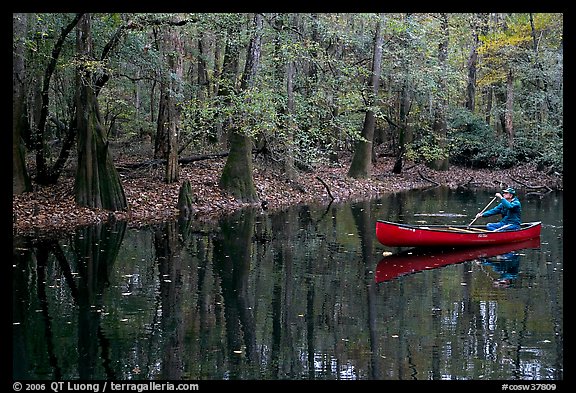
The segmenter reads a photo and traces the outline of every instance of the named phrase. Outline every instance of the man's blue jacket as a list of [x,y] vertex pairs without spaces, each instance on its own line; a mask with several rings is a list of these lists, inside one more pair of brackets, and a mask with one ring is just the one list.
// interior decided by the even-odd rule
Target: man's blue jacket
[[512,224],[521,225],[521,204],[518,198],[514,197],[511,201],[502,198],[500,203],[495,208],[485,211],[482,215],[482,217],[487,217],[498,214],[502,214],[502,219],[500,222],[503,224]]

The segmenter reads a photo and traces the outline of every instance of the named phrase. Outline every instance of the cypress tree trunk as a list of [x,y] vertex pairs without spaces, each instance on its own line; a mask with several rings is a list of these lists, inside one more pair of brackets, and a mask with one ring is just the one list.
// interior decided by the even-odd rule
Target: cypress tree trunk
[[[178,134],[179,134],[175,119],[170,122],[170,126],[168,130],[168,145],[167,160],[165,174],[165,182],[169,184],[178,181],[179,177],[178,152]],[[174,109],[171,113],[175,113]]]
[[473,34],[471,47],[467,65],[468,73],[468,78],[466,90],[466,102],[465,104],[466,108],[472,112],[474,112],[475,108],[476,82],[476,68],[478,60],[478,53],[477,49],[479,42],[479,36],[477,26],[477,18],[476,14],[472,14],[472,34]]
[[[362,133],[363,140],[359,140],[356,145],[351,165],[348,172],[348,176],[355,178],[366,178],[370,176],[372,160],[372,150],[375,122],[375,113],[370,107],[366,113]],[[372,71],[369,82],[370,91],[371,95],[368,102],[370,106],[374,104],[378,93],[381,68],[383,39],[382,32],[383,18],[381,14],[376,27],[374,42],[374,46],[372,67]]]
[[[105,134],[101,124],[101,118],[90,70],[80,66],[77,72],[76,102],[77,106],[78,154],[78,161],[75,185],[75,201],[81,206],[117,211],[126,209],[127,203],[123,188],[117,170],[113,164]],[[90,15],[86,14],[81,19],[78,25],[77,44],[79,59],[92,60],[92,48]]]
[[[219,186],[224,190],[232,194],[238,199],[249,203],[258,201],[258,197],[256,191],[253,179],[253,169],[251,149],[252,149],[252,143],[250,138],[240,133],[236,129],[232,129],[229,136],[230,152],[228,157],[219,182]],[[242,90],[247,89],[253,82],[257,72],[259,64],[261,50],[262,16],[257,13],[254,17],[255,32],[250,42],[247,54],[247,59],[241,85]]]
[[242,201],[251,203],[258,201],[258,198],[252,176],[253,171],[253,167],[251,150],[252,144],[250,138],[237,132],[231,132],[229,136],[230,152],[220,178],[219,184],[221,188],[228,191],[236,198]]
[[287,178],[292,180],[296,179],[298,174],[295,167],[294,146],[294,134],[297,127],[294,120],[295,116],[295,97],[294,93],[295,65],[293,61],[289,60],[286,66],[286,79],[287,101],[287,110],[288,120],[287,125],[288,129],[287,136],[287,147],[284,160],[284,169]]
[[361,140],[357,141],[354,152],[354,155],[347,175],[354,178],[367,178],[370,176],[372,159],[372,141],[375,124],[374,112],[371,110],[366,111],[362,133],[362,137],[366,140]]
[[405,78],[402,88],[400,96],[399,122],[400,126],[398,130],[398,149],[394,167],[393,168],[392,172],[399,175],[402,171],[404,161],[404,157],[406,153],[406,145],[413,142],[413,134],[411,129],[408,124],[408,114],[410,106],[410,94],[408,86],[408,82]]
[[181,82],[183,74],[183,64],[181,54],[183,50],[181,37],[177,30],[170,28],[166,28],[169,30],[164,31],[159,45],[166,64],[162,71],[160,87],[160,96],[159,109],[154,157],[166,159],[165,182],[170,183],[176,182],[179,177],[178,154],[178,140],[179,136],[178,125],[180,117],[180,113],[177,107],[178,96],[181,94]]
[[13,163],[13,194],[17,195],[32,190],[31,182],[25,164],[25,154],[21,136],[26,124],[24,84],[25,75],[24,54],[24,43],[23,39],[26,35],[27,13],[14,13],[13,18],[14,47],[13,54],[13,121],[12,125],[13,129],[12,141]]
[[514,77],[513,70],[510,68],[507,75],[506,96],[505,124],[505,130],[508,142],[508,147],[513,147],[514,143],[514,137],[513,116],[514,108],[513,110],[514,98]]
[[[34,121],[32,123],[35,130],[34,142],[36,154],[36,182],[44,185],[56,183],[59,173],[51,170],[48,166],[46,154],[47,150],[45,138],[45,130],[49,116],[50,88],[50,82],[57,66],[59,56],[63,49],[66,38],[68,35],[78,24],[83,15],[82,13],[78,13],[61,31],[52,50],[51,56],[48,61],[41,84],[41,90],[35,91],[33,106]],[[58,160],[57,166],[61,168],[62,162],[67,156],[67,152],[63,151],[61,156]],[[67,144],[63,149],[67,148],[72,146]]]
[[286,105],[280,104],[277,111],[283,115],[286,119],[284,144],[286,148],[284,156],[283,167],[286,178],[292,180],[296,179],[298,174],[295,167],[294,146],[294,134],[296,127],[294,123],[295,113],[295,105],[294,82],[296,71],[296,67],[293,60],[283,52],[287,42],[294,42],[290,30],[298,31],[298,24],[297,17],[292,14],[279,14],[275,21],[276,34],[274,38],[274,57],[277,59],[275,67],[277,83],[280,85],[285,81],[286,91]]
[[[434,116],[433,130],[438,141],[439,146],[442,150],[447,149],[447,122],[446,118],[447,114],[447,100],[444,96],[446,89],[447,75],[448,37],[448,15],[442,12],[441,17],[441,29],[445,35],[439,45],[438,56],[438,60],[440,68],[440,73],[438,84],[440,96],[436,98],[435,117]],[[428,166],[434,169],[443,171],[448,169],[449,165],[448,157],[444,158],[439,158],[428,163]]]

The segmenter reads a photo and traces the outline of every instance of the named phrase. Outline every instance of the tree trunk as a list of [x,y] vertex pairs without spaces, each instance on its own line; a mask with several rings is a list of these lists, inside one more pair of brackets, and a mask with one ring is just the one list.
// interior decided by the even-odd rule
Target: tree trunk
[[[237,79],[237,72],[240,54],[240,43],[231,37],[237,37],[240,33],[240,29],[238,23],[230,23],[227,29],[225,42],[220,42],[223,40],[216,38],[215,59],[215,85],[214,87],[217,97],[221,98],[227,105],[231,105],[231,96],[236,93],[238,88]],[[216,123],[216,132],[218,140],[224,145],[229,144],[228,137],[228,131],[231,126],[229,118],[221,118]],[[220,50],[221,43],[224,47],[223,54],[220,56]],[[220,61],[220,57],[222,57],[222,61]]]
[[[402,87],[399,96],[399,126],[395,127],[398,129],[398,139],[397,146],[395,146],[396,158],[392,171],[395,174],[400,174],[402,171],[406,149],[406,145],[413,142],[413,133],[408,123],[408,118],[411,105],[410,83],[407,75],[403,79]],[[410,24],[411,14],[406,14],[406,21]],[[406,69],[410,68],[408,63],[405,59],[403,62]],[[394,93],[390,90],[388,94],[393,95]],[[392,83],[389,84],[392,88]],[[388,122],[392,125],[394,123]]]
[[492,120],[491,118],[493,101],[493,92],[494,90],[493,86],[488,86],[483,89],[486,104],[485,113],[485,121],[489,126]]
[[206,48],[205,42],[207,41],[206,35],[204,32],[200,32],[200,36],[197,41],[199,54],[197,62],[197,74],[198,92],[196,98],[201,102],[208,99],[211,95],[210,88],[210,82],[208,74],[208,65],[206,59],[208,58],[209,54]]
[[[538,40],[536,31],[537,30],[534,24],[534,14],[530,12],[529,16],[531,29],[531,34],[533,42],[534,61],[535,65],[539,72],[536,78],[536,84],[539,90],[543,92],[547,96],[548,94],[547,89],[546,82],[542,75],[544,73],[542,65],[540,58]],[[548,105],[547,107],[546,103],[550,104],[547,98],[542,101],[544,102],[539,102],[536,104],[534,113],[535,117],[534,119],[536,124],[541,124],[547,121]]]
[[[444,154],[447,147],[447,122],[446,118],[447,114],[446,84],[448,45],[448,15],[444,13],[441,16],[441,29],[445,34],[439,45],[438,55],[440,70],[440,75],[438,84],[439,90],[439,96],[436,100],[436,107],[433,128],[434,133],[442,154]],[[439,158],[434,160],[428,164],[431,168],[444,171],[448,169],[449,163],[447,153],[445,158]]]
[[155,149],[155,158],[161,158],[166,159],[165,182],[170,183],[176,182],[179,178],[178,155],[178,143],[179,129],[178,129],[180,114],[178,110],[177,102],[182,90],[181,83],[183,74],[182,47],[182,41],[179,32],[175,29],[168,26],[161,36],[160,48],[167,67],[162,67],[161,74],[159,112],[157,127],[157,131]]
[[513,71],[514,70],[510,69],[507,75],[506,101],[505,120],[505,130],[508,141],[508,146],[511,147],[514,145],[514,139],[513,116],[514,92],[514,78]]
[[154,159],[165,159],[168,155],[168,137],[169,131],[168,131],[170,120],[170,100],[169,96],[170,94],[168,87],[164,86],[164,83],[160,83],[160,92],[158,110],[158,114],[155,140],[154,153]]
[[412,142],[413,136],[408,124],[408,116],[410,105],[410,95],[408,86],[408,82],[405,78],[400,95],[399,124],[400,122],[399,132],[397,157],[392,172],[395,174],[400,174],[402,170],[404,158],[406,151],[406,145]]
[[[252,143],[250,138],[242,134],[233,126],[229,136],[230,152],[225,165],[218,185],[224,190],[232,194],[238,199],[249,203],[259,201],[253,179],[253,169],[251,149]],[[253,82],[257,72],[260,60],[262,27],[262,17],[259,13],[254,16],[254,22],[255,30],[248,49],[247,55],[247,59],[241,83],[241,90],[246,90]]]
[[501,85],[495,86],[494,93],[496,101],[496,105],[498,113],[498,118],[495,125],[495,134],[498,135],[502,133],[502,132],[506,133],[506,108],[505,110],[506,104],[506,95],[505,88]]
[[13,194],[16,195],[32,190],[32,185],[25,164],[25,152],[21,137],[22,131],[26,126],[25,96],[24,91],[25,70],[24,59],[25,52],[24,39],[26,37],[27,19],[27,13],[13,13],[13,36],[14,40],[13,61],[13,120],[12,124],[13,128],[12,142],[13,162]]
[[475,108],[476,80],[476,67],[478,59],[478,54],[477,50],[479,39],[478,31],[476,26],[476,22],[477,18],[475,14],[471,16],[473,17],[472,30],[473,36],[472,47],[471,47],[467,65],[468,71],[468,78],[466,92],[466,108],[472,112],[474,112]]
[[230,151],[219,181],[219,186],[224,190],[231,193],[236,199],[246,202],[257,202],[258,198],[253,180],[253,167],[251,150],[252,144],[250,138],[237,132],[233,131],[229,136]]
[[372,164],[372,148],[375,124],[375,113],[371,106],[375,105],[378,93],[381,68],[382,61],[383,41],[382,29],[383,25],[383,17],[381,14],[376,26],[371,77],[369,78],[370,95],[368,98],[368,108],[365,116],[363,128],[361,133],[363,140],[359,140],[356,145],[351,165],[348,172],[348,176],[355,178],[369,178]]
[[[93,76],[90,69],[80,65],[77,72],[76,103],[77,109],[78,149],[78,161],[75,188],[75,201],[81,206],[117,211],[126,209],[127,203],[123,188],[118,174],[112,160],[105,134],[101,124],[101,118],[97,100],[94,89]],[[78,24],[77,42],[77,50],[79,59],[92,61],[91,18],[88,14],[83,16]]]
[[55,71],[60,54],[63,49],[65,40],[68,35],[78,24],[84,14],[80,13],[75,15],[74,19],[67,25],[62,30],[55,44],[45,71],[42,83],[40,111],[36,125],[35,139],[36,161],[36,169],[37,173],[36,180],[41,185],[52,184],[56,182],[59,174],[51,171],[48,167],[46,161],[46,143],[44,134],[49,115],[50,82]]
[[286,67],[286,81],[287,103],[287,128],[288,128],[286,136],[286,151],[284,159],[284,170],[287,179],[293,180],[297,178],[297,172],[295,167],[294,152],[294,133],[296,129],[296,125],[294,121],[295,115],[294,81],[295,75],[295,65],[292,60],[288,60]]
[[293,39],[289,31],[293,30],[297,30],[296,16],[292,14],[279,14],[275,21],[275,27],[276,33],[274,43],[275,58],[278,59],[276,63],[276,77],[280,86],[285,79],[286,87],[286,107],[281,106],[276,110],[286,118],[284,134],[285,138],[282,142],[286,148],[283,163],[284,172],[287,179],[294,180],[297,176],[294,158],[294,139],[293,137],[296,126],[294,123],[295,109],[294,87],[295,69],[294,61],[290,58],[290,54],[286,54],[284,49],[287,41],[292,43]]

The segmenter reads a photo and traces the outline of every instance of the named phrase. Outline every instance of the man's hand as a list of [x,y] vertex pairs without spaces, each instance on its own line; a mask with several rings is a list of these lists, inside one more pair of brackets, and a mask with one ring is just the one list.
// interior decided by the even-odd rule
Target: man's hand
[[503,198],[502,194],[498,192],[499,193],[497,193],[494,195],[500,199],[504,199]]
[[482,217],[482,213],[477,213],[476,218],[478,218]]

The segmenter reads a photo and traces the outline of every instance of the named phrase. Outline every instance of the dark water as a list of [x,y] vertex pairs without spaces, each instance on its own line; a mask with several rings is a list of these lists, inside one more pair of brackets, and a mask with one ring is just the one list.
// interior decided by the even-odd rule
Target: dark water
[[[443,266],[387,279],[383,253],[400,254],[404,249],[382,247],[375,239],[375,223],[378,218],[392,221],[466,224],[492,199],[493,193],[438,189],[395,194],[378,200],[320,207],[297,207],[275,214],[252,210],[242,211],[216,225],[174,222],[137,229],[120,222],[78,229],[74,236],[14,239],[13,262],[13,379],[216,380],[232,379],[271,380],[279,379],[328,380],[351,379],[390,380],[563,380],[563,193],[550,193],[542,197],[521,194],[524,221],[543,221],[540,244],[517,250],[503,250],[488,258],[475,256]],[[414,257],[407,257],[401,264],[416,264]]]

